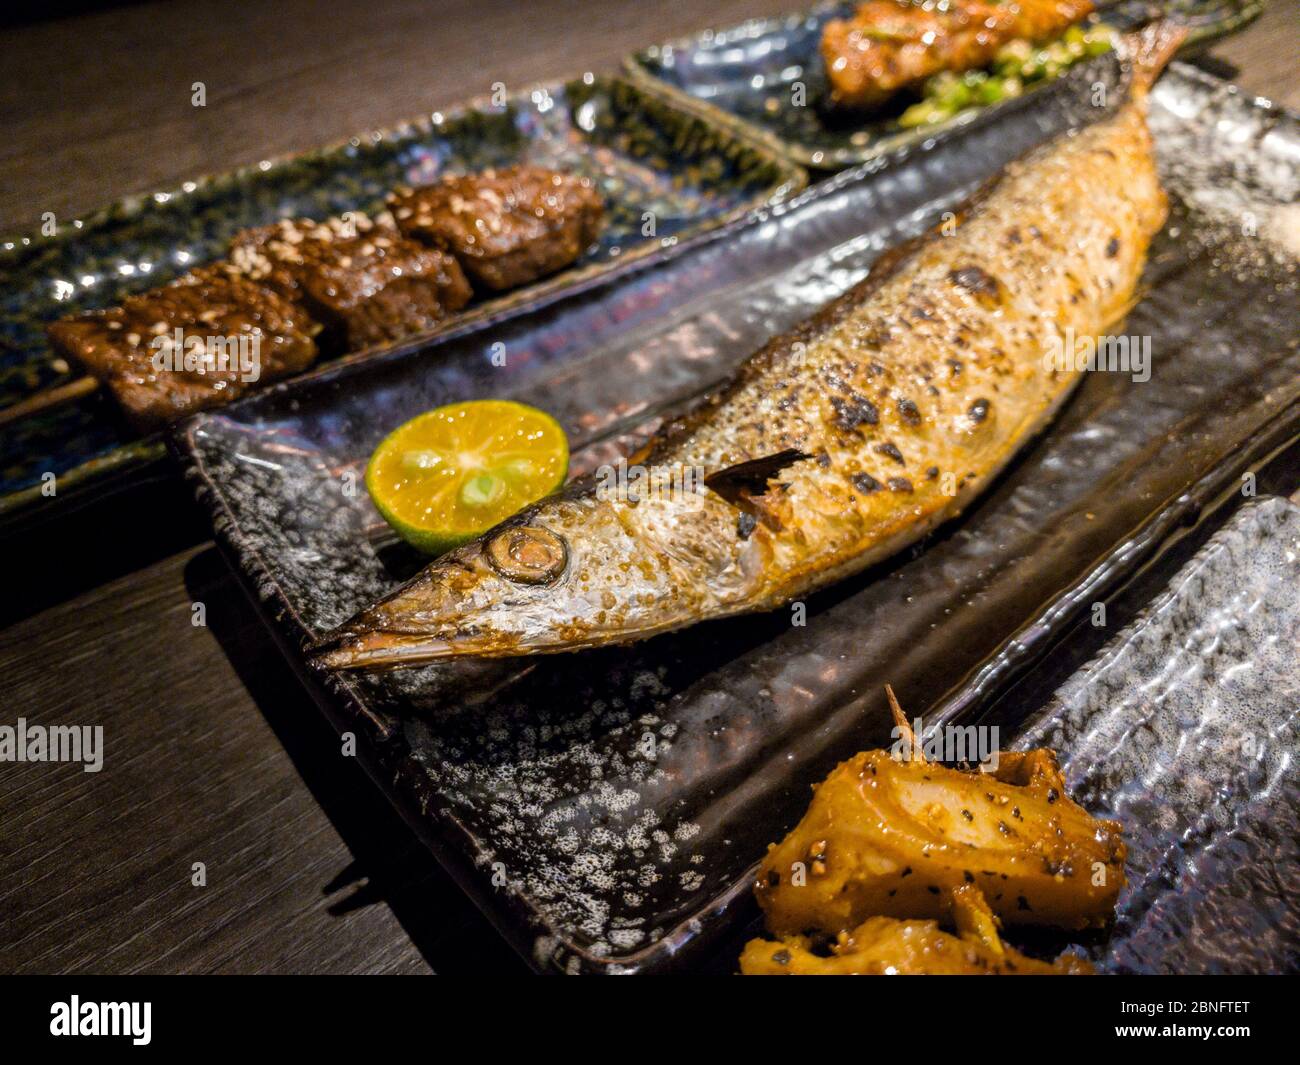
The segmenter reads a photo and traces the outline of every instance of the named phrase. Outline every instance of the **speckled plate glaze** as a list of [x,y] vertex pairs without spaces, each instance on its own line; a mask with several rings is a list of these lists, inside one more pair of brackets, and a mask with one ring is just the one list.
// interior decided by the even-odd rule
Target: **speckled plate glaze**
[[[627,648],[518,661],[461,662],[375,677],[312,674],[301,648],[421,565],[389,532],[353,479],[384,432],[417,412],[454,399],[492,396],[525,400],[553,412],[571,435],[575,472],[594,468],[719,381],[758,345],[863,277],[883,249],[920,232],[1007,162],[1049,134],[1099,117],[1082,97],[1049,94],[1032,116],[1018,112],[835,178],[712,239],[529,316],[467,330],[427,348],[317,373],[185,424],[173,439],[224,546],[304,680],[336,727],[359,733],[363,761],[408,820],[522,952],[548,971],[644,972],[697,965],[750,915],[749,878],[759,855],[803,814],[810,785],[846,755],[888,739],[885,680],[919,713],[945,699],[972,714],[993,680],[1032,665],[1048,634],[1060,632],[1250,466],[1300,434],[1300,359],[1292,337],[1300,303],[1293,258],[1216,211],[1248,205],[1261,233],[1271,232],[1293,196],[1296,121],[1180,65],[1155,90],[1153,119],[1175,214],[1154,247],[1144,297],[1126,331],[1154,337],[1151,380],[1091,374],[1051,427],[968,513],[920,547],[810,600],[806,627],[790,627],[786,614],[725,620]],[[496,343],[509,353],[504,367],[491,365]]]
[[[608,206],[607,224],[599,241],[576,266],[531,286],[474,304],[448,322],[444,329],[542,304],[569,287],[593,284],[610,271],[631,265],[762,204],[779,200],[804,187],[806,176],[799,167],[622,80],[590,76],[520,91],[499,106],[480,100],[308,153],[190,182],[177,189],[124,201],[90,218],[62,223],[54,235],[17,238],[0,247],[0,404],[6,405],[76,373],[55,367],[44,334],[44,324],[65,314],[112,304],[128,293],[154,287],[198,264],[220,257],[235,231],[290,216],[324,217],[347,210],[377,210],[391,186],[429,183],[441,175],[524,161],[584,174],[596,180]],[[55,505],[38,491],[42,473],[58,475],[58,502],[150,468],[165,453],[161,437],[137,440],[113,412],[110,399],[98,396],[0,430],[0,525],[26,509]],[[644,235],[646,211],[654,215],[654,235]]]
[[1094,951],[1102,971],[1125,973],[1283,973],[1300,969],[1300,733],[1300,506],[1275,496],[1244,505],[1176,577],[1167,589],[1097,657],[1063,685],[1045,708],[1028,722],[1015,747],[1049,746],[1058,750],[1072,793],[1094,813],[1123,821],[1128,849],[1128,886],[1120,897],[1114,933]]
[[[825,22],[851,14],[857,4],[837,2],[817,6],[809,12],[772,18],[750,20],[738,26],[712,30],[645,49],[624,60],[629,75],[680,104],[690,105],[807,166],[833,170],[872,159],[899,147],[937,137],[972,121],[982,121],[1001,109],[1030,107],[1047,85],[1035,86],[1018,99],[966,111],[947,122],[918,129],[902,128],[896,123],[904,102],[867,118],[835,115],[825,108],[826,78],[818,47]],[[1252,22],[1263,9],[1263,0],[1125,0],[1121,3],[1099,4],[1101,17],[1121,30],[1137,27],[1163,12],[1175,16],[1190,27],[1184,53]],[[1093,81],[1098,62],[1079,64],[1071,75],[1083,85]],[[797,82],[805,87],[804,102],[796,106],[793,89]]]

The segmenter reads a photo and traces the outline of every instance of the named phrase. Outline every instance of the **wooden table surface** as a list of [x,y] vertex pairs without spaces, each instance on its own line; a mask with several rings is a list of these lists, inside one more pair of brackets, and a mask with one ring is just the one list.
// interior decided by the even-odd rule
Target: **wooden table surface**
[[[334,734],[301,689],[211,543],[162,557],[171,544],[201,541],[202,527],[181,491],[166,497],[167,528],[94,518],[93,532],[40,532],[7,556],[0,609],[0,673],[7,699],[0,723],[103,725],[104,769],[95,775],[69,764],[0,763],[0,972],[523,972],[524,966],[426,853],[355,764],[340,755]],[[667,5],[639,2],[371,0],[351,7],[294,0],[268,5],[179,0],[53,20],[4,31],[0,73],[0,233],[17,233],[48,211],[67,218],[124,195],[320,144],[490,90],[585,70],[613,70],[626,52],[666,37],[797,7],[766,0],[683,0]],[[1296,3],[1276,0],[1259,23],[1211,49],[1206,62],[1256,93],[1300,108]],[[207,85],[207,108],[189,105],[194,81]],[[194,602],[206,604],[207,625],[191,624]],[[196,862],[206,867],[206,887],[191,883]]]

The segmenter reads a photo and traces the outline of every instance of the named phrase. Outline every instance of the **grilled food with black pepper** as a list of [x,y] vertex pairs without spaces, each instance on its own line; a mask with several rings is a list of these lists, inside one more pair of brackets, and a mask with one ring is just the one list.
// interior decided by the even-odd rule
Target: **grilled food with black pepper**
[[214,268],[239,275],[303,306],[309,315],[324,326],[321,346],[332,352],[350,352],[433,329],[450,314],[462,308],[470,300],[470,286],[457,262],[445,253],[404,238],[393,226],[356,213],[318,223],[307,219],[286,219],[272,225],[243,231],[232,241],[230,258]]
[[1116,899],[1125,882],[1122,830],[1118,822],[1096,819],[1068,797],[1053,751],[1039,750],[1001,755],[994,771],[960,770],[925,761],[918,752],[905,720],[894,702],[895,719],[911,757],[901,758],[881,750],[860,753],[837,767],[819,786],[801,823],[779,844],[772,847],[759,869],[755,890],[769,929],[780,936],[812,933],[833,936],[854,928],[870,917],[941,918],[949,913],[954,891],[965,884],[979,888],[993,913],[1007,924],[1048,925],[1073,930],[1105,926],[1112,919]]
[[[448,178],[433,187],[400,190],[391,197],[396,219],[353,212],[321,221],[290,219],[236,233],[227,258],[198,269],[169,285],[127,298],[120,307],[66,317],[46,327],[53,348],[108,386],[130,420],[142,429],[153,429],[188,414],[224,404],[250,391],[256,381],[268,382],[307,368],[319,355],[336,355],[432,331],[471,300],[470,274],[477,288],[489,293],[527,283],[571,264],[597,237],[604,218],[603,202],[590,179],[525,165]],[[223,348],[258,342],[256,371],[225,369],[202,360],[179,372],[157,359],[159,343],[177,331]]]
[[168,285],[125,299],[120,306],[65,318],[47,327],[52,348],[89,372],[110,390],[127,419],[140,431],[152,431],[183,416],[229,402],[249,392],[257,382],[270,382],[307,368],[317,358],[320,327],[300,305],[246,279],[211,267],[190,272]]
[[852,930],[840,933],[826,952],[816,950],[814,941],[805,936],[790,936],[777,941],[754,939],[746,945],[739,961],[742,975],[1087,975],[1093,972],[1090,962],[1068,952],[1050,963],[1029,957],[1002,942],[995,919],[980,891],[972,885],[964,885],[953,892],[951,903],[956,935],[942,930],[937,920],[901,920],[889,917],[870,917]]
[[467,175],[450,175],[431,185],[395,191],[387,202],[399,229],[409,238],[453,254],[477,290],[500,291],[535,281],[575,262],[598,236],[604,221],[604,202],[591,179],[534,166],[516,166]]

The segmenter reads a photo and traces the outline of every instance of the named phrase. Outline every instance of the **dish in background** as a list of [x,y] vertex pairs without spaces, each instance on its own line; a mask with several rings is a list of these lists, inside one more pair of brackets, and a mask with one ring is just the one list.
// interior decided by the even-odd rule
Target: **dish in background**
[[[1025,101],[1038,98],[1054,82],[1042,80],[1017,97],[964,110],[947,121],[904,129],[898,123],[902,105],[873,117],[837,116],[824,105],[828,94],[820,44],[826,22],[851,15],[856,3],[835,2],[798,14],[748,21],[737,26],[710,30],[642,50],[624,60],[630,76],[678,102],[692,106],[808,167],[833,170],[874,159],[892,151],[924,143],[973,121],[983,121],[1000,109],[1025,107]],[[1251,23],[1263,10],[1263,0],[1127,0],[1114,4],[1098,4],[1097,16],[1122,32],[1164,14],[1173,14],[1190,29],[1181,54]],[[1082,93],[1109,64],[1105,56],[1071,66],[1064,76]],[[795,85],[804,86],[802,102],[795,104]]]

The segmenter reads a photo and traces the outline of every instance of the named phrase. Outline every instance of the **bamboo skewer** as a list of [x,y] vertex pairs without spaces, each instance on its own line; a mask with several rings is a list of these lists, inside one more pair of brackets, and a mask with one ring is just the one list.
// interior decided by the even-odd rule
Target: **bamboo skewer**
[[0,426],[19,421],[49,409],[76,401],[95,392],[100,386],[100,382],[94,377],[84,376],[59,385],[44,389],[25,399],[0,409]]

